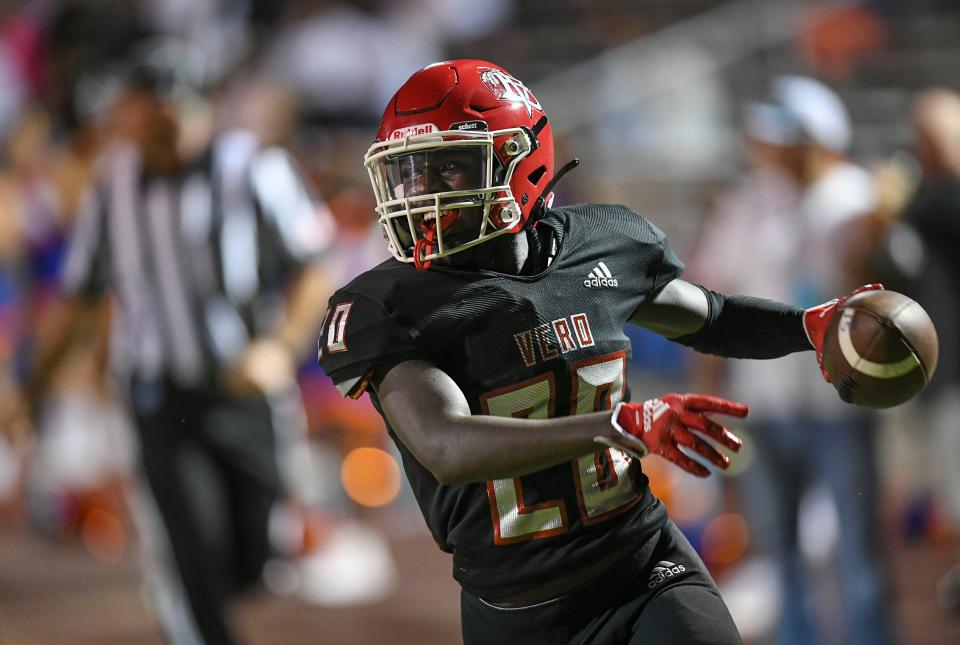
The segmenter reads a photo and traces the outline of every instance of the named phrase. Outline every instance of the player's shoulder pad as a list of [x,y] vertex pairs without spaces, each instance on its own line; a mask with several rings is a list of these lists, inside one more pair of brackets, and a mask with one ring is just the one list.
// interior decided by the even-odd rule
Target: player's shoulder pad
[[582,228],[587,227],[599,234],[609,234],[623,236],[636,242],[659,245],[666,239],[664,232],[631,207],[623,204],[613,203],[584,203],[562,208],[571,218],[577,221],[576,226]]
[[395,363],[420,356],[420,349],[407,328],[400,323],[392,307],[390,286],[391,280],[390,268],[381,265],[359,276],[331,297],[320,332],[318,344],[318,360],[325,373],[331,378],[343,394],[356,398],[362,394],[375,371],[384,372]]
[[627,205],[620,204],[588,203],[565,208],[566,212],[571,219],[571,225],[576,227],[581,244],[587,244],[594,252],[623,257],[626,271],[635,276],[645,276],[648,280],[643,289],[657,289],[683,273],[684,265],[670,247],[666,235],[659,227]]
[[392,258],[388,258],[379,264],[354,277],[350,282],[339,289],[337,293],[346,292],[362,295],[379,302],[389,307],[393,300],[399,285],[404,282],[411,268],[406,266]]

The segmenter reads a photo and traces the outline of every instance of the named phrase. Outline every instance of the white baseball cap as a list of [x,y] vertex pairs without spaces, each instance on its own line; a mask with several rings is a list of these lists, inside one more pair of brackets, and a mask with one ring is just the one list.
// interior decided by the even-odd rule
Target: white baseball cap
[[835,92],[819,81],[807,77],[787,75],[778,77],[773,81],[770,99],[766,102],[749,104],[745,116],[745,130],[752,138],[777,145],[789,145],[812,143],[838,153],[846,152],[851,136],[851,127],[847,110]]

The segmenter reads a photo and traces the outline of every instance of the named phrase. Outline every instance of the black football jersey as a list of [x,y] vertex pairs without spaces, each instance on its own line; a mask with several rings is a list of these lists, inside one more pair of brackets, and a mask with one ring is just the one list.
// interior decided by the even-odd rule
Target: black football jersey
[[[445,371],[463,390],[474,414],[542,418],[594,412],[628,399],[627,373],[632,350],[623,329],[640,303],[651,293],[679,275],[683,268],[660,230],[627,206],[585,204],[548,210],[540,224],[553,230],[558,245],[554,260],[538,275],[515,275],[432,266],[426,273],[391,259],[359,276],[332,297],[319,344],[319,359],[324,370],[345,394],[358,397],[366,389],[379,410],[375,388],[366,388],[375,374],[382,375],[395,364],[413,358],[429,361]],[[661,503],[652,496],[639,466],[617,450],[603,450],[518,478],[459,485],[442,485],[419,463],[390,429],[417,501],[437,543],[454,556],[454,576],[470,593],[489,599],[502,598],[586,566],[612,552],[626,550],[661,527],[665,517]]]

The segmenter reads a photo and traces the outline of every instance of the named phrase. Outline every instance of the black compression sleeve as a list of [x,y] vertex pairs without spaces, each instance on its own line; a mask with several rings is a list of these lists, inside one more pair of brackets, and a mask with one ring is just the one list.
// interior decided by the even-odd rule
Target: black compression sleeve
[[709,313],[707,321],[700,331],[672,340],[704,353],[734,358],[766,359],[779,357],[792,353],[812,349],[803,327],[802,319],[804,310],[775,301],[739,295],[726,296],[701,287],[708,299]]

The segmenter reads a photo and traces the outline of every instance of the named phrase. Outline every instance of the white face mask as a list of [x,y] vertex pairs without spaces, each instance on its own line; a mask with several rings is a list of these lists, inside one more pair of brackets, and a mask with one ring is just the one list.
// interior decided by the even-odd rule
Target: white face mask
[[[514,167],[533,149],[527,133],[519,128],[487,132],[441,131],[425,128],[426,132],[412,134],[373,144],[364,157],[377,202],[376,210],[391,252],[401,262],[422,262],[454,254],[512,230],[520,218],[520,210],[509,186]],[[503,169],[494,150],[495,142],[502,147],[509,162]]]

